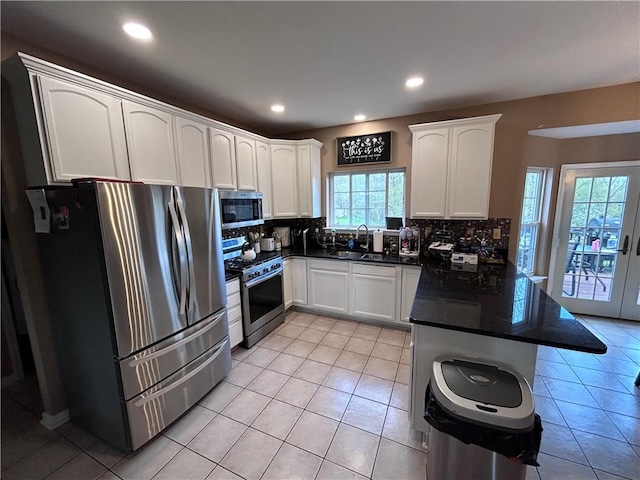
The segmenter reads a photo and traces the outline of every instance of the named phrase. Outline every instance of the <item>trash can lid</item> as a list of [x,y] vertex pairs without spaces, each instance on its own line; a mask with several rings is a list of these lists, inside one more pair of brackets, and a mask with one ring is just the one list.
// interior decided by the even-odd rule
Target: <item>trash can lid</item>
[[534,404],[530,387],[522,375],[502,363],[491,361],[482,361],[450,356],[442,356],[434,359],[431,385],[436,399],[443,408],[456,417],[485,425],[498,427],[511,430],[519,430],[531,428],[534,416]]

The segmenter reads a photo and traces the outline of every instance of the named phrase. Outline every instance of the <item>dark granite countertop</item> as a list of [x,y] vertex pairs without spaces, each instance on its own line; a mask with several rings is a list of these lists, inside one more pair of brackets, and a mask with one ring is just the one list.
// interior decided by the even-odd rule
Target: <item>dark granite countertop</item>
[[306,253],[301,250],[287,248],[283,248],[279,253],[285,258],[291,256],[298,256],[308,258],[315,258],[339,261],[346,261],[344,260],[381,264],[404,265],[416,266],[421,267],[424,260],[423,257],[409,257],[394,255],[382,255],[374,260],[353,258],[347,259],[332,255],[333,248],[323,249],[308,249]]
[[478,265],[476,271],[454,270],[451,264],[425,260],[410,317],[412,323],[561,348],[604,355],[608,347],[604,344],[568,312],[530,280],[526,275],[518,273],[515,266],[509,262],[506,266]]

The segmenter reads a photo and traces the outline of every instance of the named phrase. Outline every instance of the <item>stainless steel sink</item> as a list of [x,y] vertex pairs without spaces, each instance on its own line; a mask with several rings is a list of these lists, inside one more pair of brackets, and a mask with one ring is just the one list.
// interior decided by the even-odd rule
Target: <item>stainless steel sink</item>
[[338,258],[356,260],[377,260],[375,261],[383,260],[384,256],[382,254],[370,253],[365,253],[357,251],[346,251],[338,250],[330,253],[330,255],[338,257]]
[[359,259],[363,256],[363,252],[351,251],[347,251],[337,250],[339,251],[334,251],[330,253],[330,255],[335,256],[339,258],[350,259]]
[[366,253],[360,257],[362,258],[360,259],[375,260],[377,261],[385,259],[383,258],[385,257],[381,254],[373,253]]

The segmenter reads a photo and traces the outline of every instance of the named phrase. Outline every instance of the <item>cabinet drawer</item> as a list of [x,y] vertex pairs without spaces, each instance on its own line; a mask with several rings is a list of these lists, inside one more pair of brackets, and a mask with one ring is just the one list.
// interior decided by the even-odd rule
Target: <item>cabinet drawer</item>
[[352,274],[358,274],[374,276],[390,277],[396,277],[396,267],[388,267],[376,265],[367,265],[359,263],[352,263]]
[[242,312],[241,307],[242,306],[238,305],[233,307],[228,308],[227,313],[228,311],[228,321],[229,325],[236,322],[238,320],[242,318]]
[[317,270],[327,270],[337,272],[347,272],[349,269],[349,262],[330,260],[309,260],[309,268]]
[[243,332],[242,323],[243,322],[239,321],[229,326],[229,333],[230,347],[232,348],[236,346],[242,342],[243,338]]
[[227,308],[230,309],[236,306],[239,306],[241,303],[240,293],[238,292],[227,296]]
[[240,291],[239,279],[236,278],[226,283],[227,296],[230,297],[232,294],[237,293]]

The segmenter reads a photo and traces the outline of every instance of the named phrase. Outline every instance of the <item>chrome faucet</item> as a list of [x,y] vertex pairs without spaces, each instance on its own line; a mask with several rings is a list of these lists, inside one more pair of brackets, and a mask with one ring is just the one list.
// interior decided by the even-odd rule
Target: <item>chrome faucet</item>
[[335,245],[336,241],[336,229],[332,229],[331,231],[332,245]]
[[364,246],[365,250],[368,251],[369,249],[369,234],[368,227],[365,225],[367,224],[362,224],[358,226],[356,233],[356,240],[360,239],[359,238],[359,232],[361,227],[364,227],[366,231],[366,242]]

